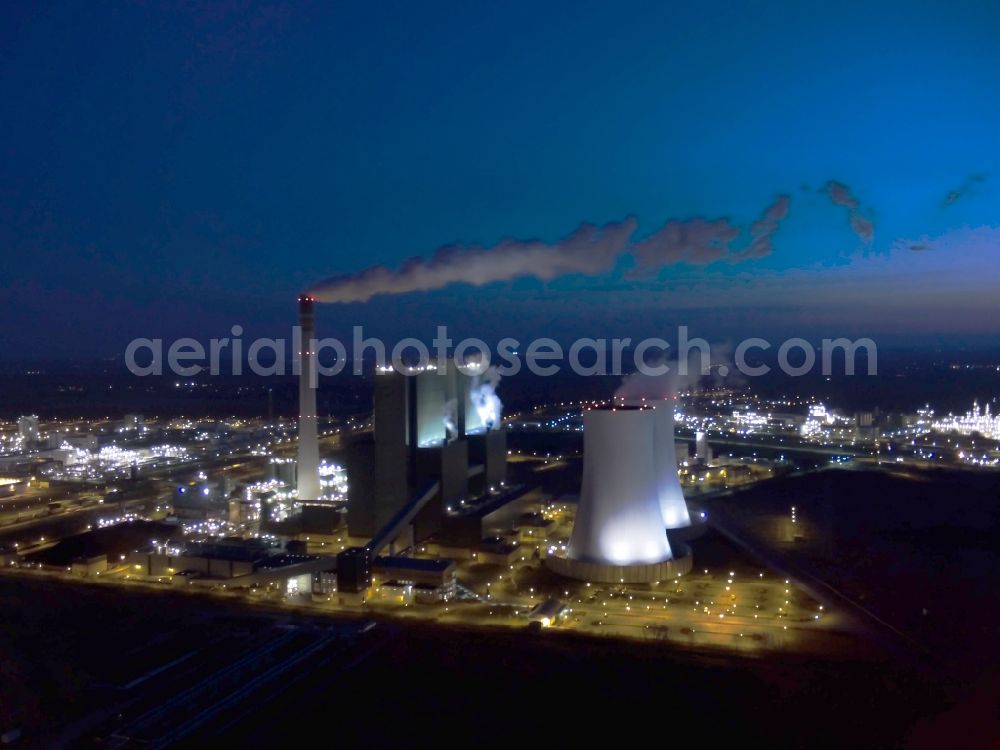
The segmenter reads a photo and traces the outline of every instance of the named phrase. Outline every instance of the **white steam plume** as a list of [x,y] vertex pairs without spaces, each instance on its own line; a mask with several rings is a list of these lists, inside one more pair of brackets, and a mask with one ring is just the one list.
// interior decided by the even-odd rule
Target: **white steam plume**
[[[717,343],[712,345],[703,353],[699,347],[692,347],[686,359],[660,357],[645,364],[649,372],[638,371],[624,376],[620,385],[614,394],[614,401],[629,404],[633,404],[643,401],[673,399],[683,390],[696,386],[707,378],[715,378],[719,375],[716,368],[730,361],[731,347],[725,343]],[[657,371],[665,366],[670,369],[661,374],[652,374],[653,369]]]
[[448,246],[439,249],[429,258],[413,257],[397,269],[375,266],[358,273],[331,278],[315,285],[307,292],[321,302],[363,302],[378,294],[397,294],[438,289],[452,283],[463,282],[476,286],[528,276],[546,280],[573,273],[595,275],[609,271],[625,249],[638,224],[632,216],[620,222],[609,223],[601,227],[585,224],[563,239],[551,245],[538,240],[504,240],[493,248]]
[[631,249],[640,270],[655,271],[662,267],[684,262],[695,265],[705,265],[720,261],[739,262],[747,259],[765,257],[773,251],[772,238],[782,220],[789,214],[790,196],[780,194],[775,200],[749,228],[750,243],[742,249],[734,250],[732,246],[744,232],[727,218],[711,219],[697,218],[681,221],[668,221],[659,231],[635,244]]
[[787,195],[780,195],[747,230],[749,242],[744,248],[732,247],[745,232],[729,220],[696,218],[669,222],[653,235],[635,243],[631,240],[637,229],[637,220],[633,217],[599,226],[584,224],[563,239],[551,244],[536,240],[504,240],[492,248],[451,246],[441,248],[428,258],[413,257],[396,269],[374,266],[358,273],[334,277],[318,283],[305,292],[319,301],[330,303],[364,302],[379,294],[398,294],[439,289],[453,283],[466,283],[476,286],[530,276],[544,281],[571,274],[596,275],[612,270],[619,258],[631,253],[640,272],[648,273],[679,262],[703,265],[721,260],[736,262],[766,256],[772,252],[772,237],[787,214],[790,200]]
[[446,432],[446,441],[450,442],[458,437],[458,426],[457,422],[458,406],[457,399],[453,398],[447,400],[443,407],[442,419]]
[[496,367],[491,366],[480,375],[474,375],[470,390],[470,396],[482,426],[485,431],[499,428],[501,424],[502,408],[502,403],[496,393],[496,389],[499,384],[500,376]]

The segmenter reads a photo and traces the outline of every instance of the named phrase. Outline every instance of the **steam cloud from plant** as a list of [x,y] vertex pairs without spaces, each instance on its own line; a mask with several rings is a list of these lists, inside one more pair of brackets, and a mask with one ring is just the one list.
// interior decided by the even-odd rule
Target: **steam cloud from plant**
[[718,374],[718,366],[723,366],[730,361],[731,349],[727,343],[719,342],[703,350],[695,346],[682,358],[678,355],[662,356],[646,363],[648,370],[634,372],[624,376],[613,397],[616,403],[635,404],[644,401],[675,399],[680,392],[699,385],[705,379]]
[[436,290],[453,283],[465,283],[477,286],[525,277],[546,281],[570,274],[593,276],[611,271],[622,257],[631,256],[639,274],[653,273],[663,267],[683,262],[696,265],[705,265],[721,261],[736,263],[769,255],[773,251],[772,238],[789,211],[790,196],[780,195],[745,232],[727,218],[710,219],[698,218],[670,221],[649,237],[633,241],[639,223],[633,216],[601,226],[585,223],[564,238],[554,243],[532,240],[507,239],[492,247],[450,245],[441,248],[428,257],[413,257],[394,270],[379,264],[357,273],[334,277],[318,283],[305,292],[320,302],[335,303],[364,302],[377,295]]

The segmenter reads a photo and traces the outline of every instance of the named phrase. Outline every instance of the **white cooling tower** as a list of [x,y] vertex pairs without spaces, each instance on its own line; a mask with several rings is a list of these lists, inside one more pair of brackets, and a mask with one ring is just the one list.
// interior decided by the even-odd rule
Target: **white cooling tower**
[[672,529],[690,526],[691,522],[687,506],[678,477],[674,431],[674,400],[664,399],[645,402],[653,408],[654,424],[653,448],[659,506],[665,528]]
[[665,533],[658,498],[655,463],[653,454],[654,424],[653,410],[630,407],[620,407],[612,409],[596,409],[584,412],[584,462],[581,494],[575,522],[567,552],[569,558],[583,562],[619,566],[655,564],[672,559],[671,550]]
[[303,294],[299,299],[301,338],[299,357],[300,372],[299,383],[299,435],[297,473],[298,500],[318,500],[321,492],[319,474],[318,422],[316,390],[313,384],[313,359],[311,349],[311,342],[314,337],[314,298]]

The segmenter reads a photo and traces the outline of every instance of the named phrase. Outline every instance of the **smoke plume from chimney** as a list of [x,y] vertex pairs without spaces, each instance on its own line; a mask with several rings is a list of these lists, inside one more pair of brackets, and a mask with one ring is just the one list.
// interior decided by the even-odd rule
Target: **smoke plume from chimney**
[[[780,194],[746,232],[726,218],[711,220],[700,218],[669,222],[653,235],[636,242],[631,241],[638,225],[634,216],[603,225],[583,224],[568,236],[554,243],[546,243],[539,240],[504,240],[492,248],[450,245],[441,248],[428,258],[413,257],[395,269],[376,265],[357,273],[333,277],[311,287],[307,293],[318,301],[329,303],[364,302],[378,294],[398,294],[439,289],[453,283],[465,283],[477,286],[524,277],[531,277],[544,281],[571,274],[596,275],[611,271],[619,259],[630,254],[640,270],[647,273],[680,262],[702,265],[718,261],[739,262],[772,253],[771,239],[788,212],[790,198]],[[733,246],[745,234],[749,237],[744,247]]]

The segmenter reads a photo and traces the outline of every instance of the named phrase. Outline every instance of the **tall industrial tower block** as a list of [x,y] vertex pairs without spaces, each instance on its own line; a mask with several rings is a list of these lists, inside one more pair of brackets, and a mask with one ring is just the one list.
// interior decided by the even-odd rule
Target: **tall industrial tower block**
[[581,494],[575,522],[566,555],[572,560],[606,566],[651,566],[671,560],[672,553],[664,528],[657,483],[657,466],[653,452],[655,421],[653,409],[626,406],[584,411],[584,461]]
[[691,522],[690,516],[678,476],[674,430],[674,399],[664,399],[646,402],[653,410],[654,425],[653,448],[658,500],[664,527],[668,529],[675,529],[690,526]]
[[318,420],[315,381],[313,370],[315,364],[311,349],[315,333],[314,308],[315,298],[303,294],[299,298],[299,308],[301,339],[298,355],[299,368],[299,432],[297,476],[298,501],[314,501],[320,498],[318,431],[317,424]]
[[373,435],[367,440],[357,440],[348,451],[348,527],[354,536],[372,536],[413,498],[422,494],[428,485],[438,483],[437,496],[421,510],[414,523],[415,539],[424,539],[440,530],[447,514],[458,510],[464,501],[489,491],[499,491],[506,478],[506,438],[499,415],[490,416],[486,425],[479,414],[473,392],[477,385],[476,378],[463,373],[453,360],[399,371],[383,367],[375,373],[374,390]]

